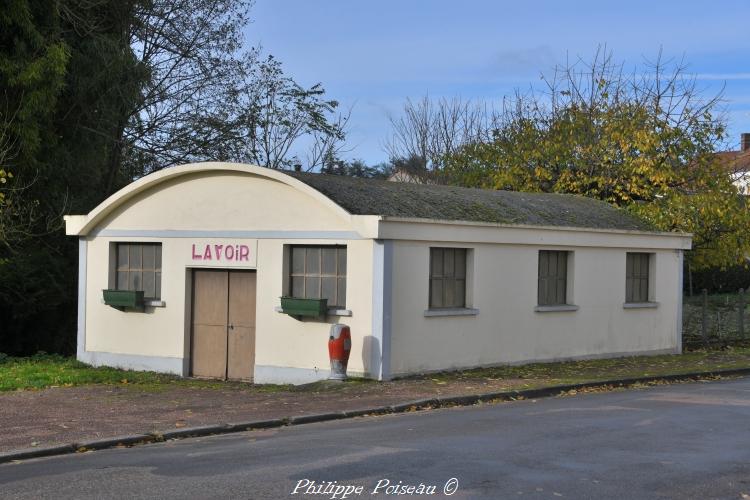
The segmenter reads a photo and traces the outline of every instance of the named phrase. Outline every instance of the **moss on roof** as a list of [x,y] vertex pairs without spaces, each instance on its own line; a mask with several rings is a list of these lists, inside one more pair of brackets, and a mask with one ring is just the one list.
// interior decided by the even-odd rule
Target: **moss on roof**
[[309,173],[285,172],[291,176],[301,181],[325,195],[350,213],[358,215],[377,215],[442,220],[454,220],[509,224],[608,229],[654,231],[653,227],[646,222],[623,210],[601,201],[574,195],[539,193],[527,193],[436,185],[417,184]]

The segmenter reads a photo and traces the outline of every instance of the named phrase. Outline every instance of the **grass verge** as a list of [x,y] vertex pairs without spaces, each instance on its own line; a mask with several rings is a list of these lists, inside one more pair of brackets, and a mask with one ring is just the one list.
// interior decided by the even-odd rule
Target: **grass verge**
[[[124,370],[106,367],[92,367],[73,358],[50,354],[38,354],[30,357],[0,357],[0,391],[27,390],[61,387],[68,387],[92,384],[125,385],[137,385],[144,390],[158,390],[176,386],[187,387],[227,389],[247,389],[248,384],[186,378],[153,372]],[[289,390],[291,386],[281,385],[254,385],[253,389],[259,392],[271,392],[283,390]]]
[[[438,385],[472,382],[501,381],[510,389],[537,388],[547,386],[640,377],[657,376],[743,368],[750,368],[750,347],[736,347],[719,351],[709,350],[693,351],[678,355],[643,356],[493,367],[406,377],[392,383],[420,381]],[[177,387],[209,388],[258,392],[303,391],[309,392],[350,391],[363,384],[369,384],[369,380],[353,378],[346,384],[323,382],[296,387],[287,385],[254,385],[243,383],[193,379],[151,372],[139,372],[103,367],[95,368],[68,357],[56,355],[42,354],[24,358],[0,357],[0,391],[27,390],[95,384],[122,385],[134,385],[143,390],[156,391]]]
[[537,363],[521,365],[502,366],[433,374],[408,378],[417,379],[428,379],[437,384],[445,384],[457,381],[508,380],[516,388],[537,388],[550,385],[569,384],[641,377],[675,375],[699,372],[745,368],[750,368],[750,348],[746,347],[730,348],[723,350],[698,350],[675,355],[640,356],[547,363]]

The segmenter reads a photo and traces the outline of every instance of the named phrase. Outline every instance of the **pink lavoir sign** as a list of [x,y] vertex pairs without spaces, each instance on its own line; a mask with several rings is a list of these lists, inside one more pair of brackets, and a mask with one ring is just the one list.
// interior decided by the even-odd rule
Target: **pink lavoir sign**
[[238,262],[249,261],[250,255],[250,249],[248,245],[232,244],[228,245],[216,244],[202,244],[196,245],[195,242],[192,246],[192,257],[193,261],[213,261]]

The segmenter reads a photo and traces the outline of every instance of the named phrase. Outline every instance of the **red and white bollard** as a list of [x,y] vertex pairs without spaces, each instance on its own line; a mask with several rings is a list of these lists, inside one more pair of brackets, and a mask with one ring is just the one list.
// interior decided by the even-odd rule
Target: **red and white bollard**
[[346,372],[351,349],[351,338],[349,326],[341,324],[335,324],[331,326],[328,346],[331,369],[331,374],[328,380],[346,380],[347,377]]

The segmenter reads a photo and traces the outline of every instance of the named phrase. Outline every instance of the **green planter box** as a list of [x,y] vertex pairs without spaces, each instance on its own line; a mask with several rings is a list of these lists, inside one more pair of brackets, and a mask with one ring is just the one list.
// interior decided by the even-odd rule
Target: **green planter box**
[[128,309],[143,309],[144,301],[144,291],[115,290],[111,289],[105,289],[103,291],[104,303],[110,306],[121,310]]
[[307,299],[287,297],[281,297],[281,305],[283,313],[295,316],[317,317],[326,316],[327,312],[327,299]]

